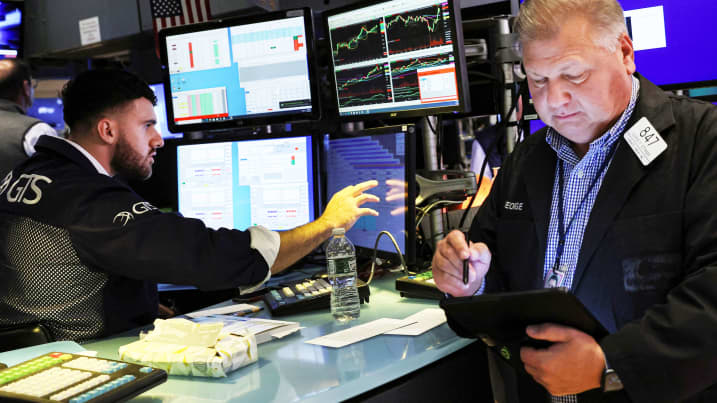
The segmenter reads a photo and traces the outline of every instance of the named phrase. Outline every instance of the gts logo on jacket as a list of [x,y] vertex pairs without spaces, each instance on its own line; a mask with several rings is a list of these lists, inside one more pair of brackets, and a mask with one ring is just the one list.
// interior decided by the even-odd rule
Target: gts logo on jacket
[[112,222],[121,224],[121,226],[125,226],[129,221],[134,220],[134,215],[138,215],[143,214],[150,211],[159,210],[148,202],[136,202],[132,207],[132,212],[124,211],[117,213],[114,217]]
[[22,174],[12,183],[13,173],[11,170],[6,176],[0,184],[0,197],[7,191],[6,196],[7,201],[11,203],[23,203],[27,205],[35,205],[41,200],[42,192],[39,186],[40,181],[48,184],[53,183],[51,179],[45,176],[36,174]]

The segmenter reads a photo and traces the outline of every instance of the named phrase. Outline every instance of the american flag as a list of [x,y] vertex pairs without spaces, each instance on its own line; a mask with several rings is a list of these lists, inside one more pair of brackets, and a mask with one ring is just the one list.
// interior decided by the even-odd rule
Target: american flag
[[153,21],[155,48],[158,59],[160,56],[160,52],[158,36],[159,31],[166,28],[207,21],[211,18],[211,14],[209,4],[209,0],[151,0],[150,4]]
[[207,21],[211,18],[210,11],[209,0],[151,0],[150,4],[153,21],[153,25],[155,33],[159,32],[161,29],[195,23]]

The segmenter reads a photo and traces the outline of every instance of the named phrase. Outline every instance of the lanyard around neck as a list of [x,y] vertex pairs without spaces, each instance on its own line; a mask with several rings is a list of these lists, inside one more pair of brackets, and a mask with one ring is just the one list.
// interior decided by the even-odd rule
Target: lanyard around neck
[[546,287],[555,287],[562,286],[564,281],[567,268],[561,268],[560,264],[567,235],[579,212],[603,173],[607,168],[619,144],[619,138],[611,147],[606,157],[589,186],[587,191],[583,196],[577,208],[568,222],[567,228],[565,226],[564,207],[564,175],[563,171],[565,162],[561,159],[558,164],[558,244],[556,250],[556,255],[554,264],[552,267],[552,274],[546,280]]

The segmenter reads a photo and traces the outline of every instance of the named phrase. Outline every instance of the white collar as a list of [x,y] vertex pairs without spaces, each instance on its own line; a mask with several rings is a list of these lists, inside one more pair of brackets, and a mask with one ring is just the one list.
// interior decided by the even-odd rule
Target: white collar
[[80,145],[68,139],[61,137],[57,137],[67,142],[83,154],[91,163],[94,166],[98,173],[108,176],[111,176],[99,162],[86,150]]

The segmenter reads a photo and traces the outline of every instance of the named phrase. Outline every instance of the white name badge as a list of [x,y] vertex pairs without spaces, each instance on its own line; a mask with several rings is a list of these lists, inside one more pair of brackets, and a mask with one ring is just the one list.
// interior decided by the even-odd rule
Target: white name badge
[[667,149],[667,144],[663,139],[658,132],[646,117],[642,117],[639,121],[626,132],[624,136],[629,145],[644,166],[647,166],[663,152]]

